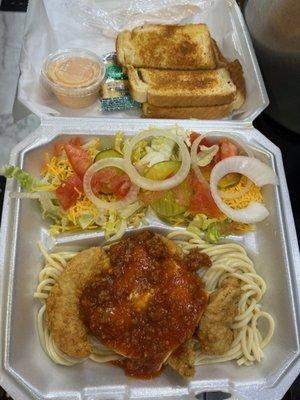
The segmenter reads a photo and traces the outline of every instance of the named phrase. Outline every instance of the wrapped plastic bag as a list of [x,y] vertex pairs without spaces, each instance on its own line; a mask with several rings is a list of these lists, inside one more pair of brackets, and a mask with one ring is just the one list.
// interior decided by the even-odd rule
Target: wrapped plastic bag
[[115,38],[118,32],[125,29],[131,29],[137,26],[150,23],[157,24],[169,24],[182,23],[186,18],[190,18],[198,12],[206,8],[211,7],[212,2],[207,0],[197,1],[197,5],[188,0],[139,0],[123,1],[121,6],[114,1],[86,0],[67,0],[65,5],[73,10],[72,14],[75,19],[82,24],[98,30],[104,35],[111,38]]

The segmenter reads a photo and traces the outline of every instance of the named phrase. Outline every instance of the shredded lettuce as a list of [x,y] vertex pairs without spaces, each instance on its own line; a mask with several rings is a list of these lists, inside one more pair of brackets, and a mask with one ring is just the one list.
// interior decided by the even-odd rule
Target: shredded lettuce
[[123,154],[124,150],[124,134],[121,132],[116,132],[115,136],[114,145],[114,149],[120,153]]
[[42,214],[44,218],[48,218],[47,217],[51,219],[55,222],[59,222],[62,212],[61,214],[61,209],[56,203],[55,205],[55,200],[53,197],[52,193],[46,192],[40,192],[39,195],[39,199],[41,206],[42,210]]
[[127,206],[119,211],[119,213],[121,217],[126,219],[133,215],[134,213],[143,207],[144,207],[144,205],[143,203],[139,201],[135,201],[135,202]]
[[121,219],[118,223],[117,225],[117,229],[115,234],[111,236],[110,237],[107,241],[108,242],[119,240],[123,235],[124,234],[127,227],[127,223],[125,219]]
[[197,214],[189,224],[189,227],[193,227],[193,226],[201,230],[207,230],[210,225],[219,221],[215,218],[209,218],[204,214]]
[[209,147],[203,146],[201,144],[200,149],[201,150],[200,152],[197,156],[197,165],[201,167],[204,167],[208,165],[213,159],[219,150],[219,146],[218,145],[214,145]]
[[151,150],[158,152],[165,156],[166,160],[170,159],[171,155],[172,156],[175,145],[174,141],[168,138],[164,137],[154,137],[151,141],[151,147],[150,145]]
[[108,210],[108,216],[109,214],[108,220],[105,225],[105,238],[107,239],[115,233],[117,232],[118,224],[119,223],[120,223],[117,212],[114,210]]
[[189,224],[187,229],[199,235],[204,232],[206,242],[207,241],[213,243],[217,243],[220,239],[222,237],[221,230],[221,224],[219,220],[215,218],[208,218],[206,215],[202,214],[197,214]]
[[86,150],[87,150],[92,159],[94,160],[94,159],[98,153],[101,146],[101,142],[99,138],[94,138],[96,139],[92,139],[83,145],[81,147]]
[[142,140],[138,142],[134,149],[132,153],[132,161],[135,166],[139,161],[141,161],[146,154],[147,154],[148,143],[146,140]]
[[153,165],[163,161],[167,161],[175,157],[175,153],[174,151],[175,147],[175,143],[171,139],[163,137],[154,137],[151,141],[149,146],[147,141],[140,141],[136,147],[133,153],[133,162],[138,169],[141,170],[146,167],[149,168]]
[[94,221],[94,217],[93,213],[92,213],[88,211],[83,211],[80,216],[79,215],[78,221],[82,229],[87,229]]
[[220,224],[216,223],[213,223],[208,226],[206,231],[205,232],[205,239],[207,242],[214,243],[218,243],[218,242],[222,236],[219,227]]

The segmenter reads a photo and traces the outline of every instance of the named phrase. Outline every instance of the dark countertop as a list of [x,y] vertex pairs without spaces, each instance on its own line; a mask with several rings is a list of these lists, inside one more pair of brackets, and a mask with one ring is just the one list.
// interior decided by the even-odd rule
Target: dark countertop
[[300,189],[299,185],[300,163],[300,134],[294,133],[279,125],[268,117],[264,112],[254,122],[254,127],[257,129],[273,142],[273,143],[279,147],[282,153],[283,160],[286,176],[295,222],[298,239],[299,242],[300,226]]

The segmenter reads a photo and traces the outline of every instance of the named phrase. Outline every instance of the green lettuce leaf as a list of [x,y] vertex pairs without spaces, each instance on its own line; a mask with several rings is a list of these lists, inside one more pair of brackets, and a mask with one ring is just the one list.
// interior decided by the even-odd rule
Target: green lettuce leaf
[[44,191],[48,191],[51,187],[51,185],[47,182],[42,181],[37,179],[17,166],[7,165],[6,165],[1,168],[0,169],[0,175],[4,175],[7,178],[13,178],[17,180],[20,184],[22,189],[26,190],[28,192]]

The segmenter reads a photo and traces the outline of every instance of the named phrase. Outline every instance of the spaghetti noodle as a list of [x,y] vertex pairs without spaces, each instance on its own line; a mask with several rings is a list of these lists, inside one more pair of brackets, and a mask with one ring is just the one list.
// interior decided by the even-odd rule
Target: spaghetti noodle
[[[199,273],[206,285],[208,292],[212,292],[219,287],[223,280],[231,276],[241,280],[241,289],[243,293],[239,302],[238,313],[231,327],[234,333],[234,340],[229,350],[223,356],[208,356],[202,353],[197,341],[196,365],[215,363],[236,360],[239,365],[250,365],[254,362],[260,362],[263,357],[263,349],[272,338],[274,330],[274,321],[270,314],[261,310],[260,301],[266,290],[266,283],[256,272],[252,262],[241,245],[233,243],[215,245],[205,242],[192,232],[177,230],[168,234],[167,238],[173,240],[187,254],[192,248],[198,248],[211,258],[212,265],[209,269],[201,268]],[[56,363],[68,366],[84,361],[86,359],[73,358],[61,352],[55,344],[47,326],[45,320],[46,300],[53,286],[63,271],[69,260],[75,256],[77,252],[63,252],[49,254],[41,243],[38,244],[45,259],[45,265],[39,275],[39,283],[33,296],[43,302],[37,316],[37,325],[40,342],[46,354]],[[95,339],[93,345],[93,352],[88,358],[94,361],[101,363],[119,359],[122,357],[106,347]],[[263,336],[257,325],[259,319],[265,319],[268,323],[267,333]]]

